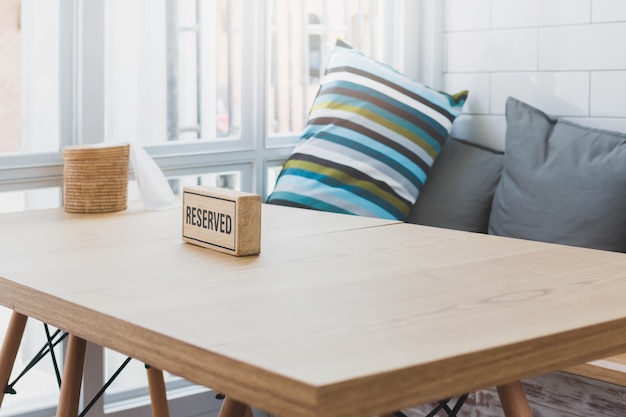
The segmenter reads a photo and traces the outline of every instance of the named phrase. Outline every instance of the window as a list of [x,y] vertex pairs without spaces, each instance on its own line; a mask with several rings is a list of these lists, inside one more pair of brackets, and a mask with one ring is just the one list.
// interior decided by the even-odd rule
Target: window
[[375,40],[380,38],[380,24],[375,18],[381,14],[381,5],[376,1],[351,1],[347,0],[330,2],[322,0],[308,1],[272,0],[270,23],[271,72],[268,111],[268,129],[270,135],[281,134],[291,134],[303,129],[309,109],[316,95],[326,58],[337,39],[341,39],[373,56],[378,56]]
[[0,154],[19,152],[36,152],[57,151],[59,147],[59,82],[59,21],[55,16],[59,9],[59,0],[45,2],[8,0],[0,3],[0,54],[2,61],[0,68]]
[[[66,145],[107,142],[130,142],[142,145],[162,169],[177,194],[185,185],[207,184],[268,195],[272,188],[282,162],[296,143],[323,73],[325,59],[338,37],[380,59],[395,59],[402,49],[395,44],[404,25],[397,23],[406,0],[141,0],[1,0],[0,9],[0,213],[62,206],[63,161],[59,151]],[[89,415],[124,414],[134,407],[145,407],[147,395],[144,365],[133,362],[111,389],[101,406]],[[42,361],[41,370],[46,376],[41,389],[25,380],[18,396],[6,396],[0,415],[46,415],[29,407],[47,408],[49,404],[32,398],[54,398],[57,391],[54,373],[49,360]],[[85,391],[95,392],[125,358],[108,350],[92,349],[87,358]],[[191,404],[207,392],[169,375],[169,388],[188,398],[180,404]],[[20,353],[25,361],[42,340],[42,323],[30,325]],[[2,307],[0,311],[0,333],[4,330],[10,311]],[[137,188],[131,177],[129,198],[139,199]],[[197,415],[199,410],[186,410],[177,415]],[[202,407],[211,409],[218,405],[204,400]]]

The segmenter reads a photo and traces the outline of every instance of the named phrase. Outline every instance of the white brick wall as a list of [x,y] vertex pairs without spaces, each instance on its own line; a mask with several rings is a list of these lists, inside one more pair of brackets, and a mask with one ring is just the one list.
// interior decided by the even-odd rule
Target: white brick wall
[[504,104],[507,96],[514,96],[551,114],[564,117],[591,126],[626,132],[626,0],[446,0],[444,16],[444,90],[451,92],[469,88],[470,96],[462,115],[455,124],[452,134],[503,149],[506,124],[504,118]]

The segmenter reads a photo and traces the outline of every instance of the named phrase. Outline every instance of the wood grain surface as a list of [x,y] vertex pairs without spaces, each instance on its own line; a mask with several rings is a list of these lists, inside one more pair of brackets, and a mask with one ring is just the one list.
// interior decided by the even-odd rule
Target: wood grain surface
[[380,220],[263,205],[262,253],[258,257],[238,258],[184,243],[180,239],[180,211],[148,212],[139,210],[103,215],[71,215],[57,210],[0,216],[0,304],[193,381],[215,389],[245,403],[281,415],[308,417],[366,416],[386,412],[626,352],[626,255],[390,222]]

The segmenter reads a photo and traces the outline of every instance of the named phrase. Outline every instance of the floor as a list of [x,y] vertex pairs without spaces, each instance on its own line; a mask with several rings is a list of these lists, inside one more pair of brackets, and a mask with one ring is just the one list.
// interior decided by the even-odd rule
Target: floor
[[[611,384],[562,372],[556,372],[523,381],[524,387],[535,417],[626,417],[626,387]],[[495,388],[470,394],[469,398],[459,413],[458,417],[504,417]],[[422,417],[428,415],[434,405],[426,405],[403,411],[410,417]],[[448,415],[440,410],[437,416],[444,417]]]

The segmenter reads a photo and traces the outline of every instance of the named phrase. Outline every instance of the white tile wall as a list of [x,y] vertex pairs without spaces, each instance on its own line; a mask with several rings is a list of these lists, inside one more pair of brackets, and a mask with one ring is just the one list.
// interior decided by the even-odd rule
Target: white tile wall
[[480,114],[490,114],[490,98],[489,94],[490,90],[490,78],[488,73],[455,74],[449,73],[444,76],[444,91],[454,93],[467,89],[470,93],[466,102],[463,108],[463,113]]
[[512,30],[499,30],[456,32],[449,33],[446,37],[447,58],[446,67],[447,72],[485,71],[509,71],[532,70],[537,69],[537,29],[514,29]]
[[504,104],[508,96],[514,96],[555,116],[562,116],[588,126],[626,132],[626,0],[446,0],[444,4],[444,67],[443,88],[450,92],[469,88],[470,94],[463,115],[455,123],[453,135],[503,148],[506,125],[504,114]]
[[590,115],[600,117],[622,117],[626,118],[626,71],[600,71],[592,73],[591,84]]
[[626,22],[614,23],[595,24],[542,28],[539,32],[539,70],[598,70],[621,69],[626,68]]
[[490,29],[490,8],[491,0],[446,0],[445,17],[444,15],[445,31],[460,31]]
[[592,4],[592,22],[596,23],[599,22],[605,22],[626,21],[626,1],[622,0],[594,0]]
[[589,112],[589,72],[530,72],[526,73],[492,73],[491,78],[491,93],[490,97],[492,114],[505,114],[505,103],[508,96],[513,96],[534,106],[540,108],[547,113],[552,114],[575,116],[587,116]]
[[504,150],[504,137],[506,128],[506,124],[504,116],[474,115],[461,115],[455,122],[451,134],[456,137],[467,139],[479,144],[499,150]]
[[497,0],[492,2],[492,22],[494,28],[534,27],[541,26],[574,24],[587,23],[591,22],[591,0]]

